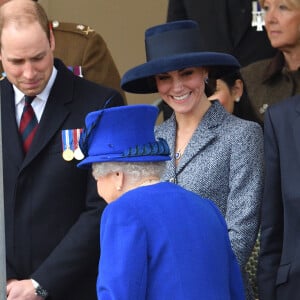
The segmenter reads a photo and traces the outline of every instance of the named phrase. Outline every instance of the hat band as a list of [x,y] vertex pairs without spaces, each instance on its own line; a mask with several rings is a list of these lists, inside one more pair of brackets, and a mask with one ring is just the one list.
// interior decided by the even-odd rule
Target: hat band
[[123,155],[124,157],[141,156],[168,156],[170,155],[170,151],[169,147],[167,143],[164,139],[160,138],[158,140],[154,142],[141,145],[136,145],[135,147],[131,147],[124,151]]
[[151,61],[150,60],[173,55],[178,54],[193,52],[198,52],[203,51],[202,47],[200,30],[197,28],[190,28],[176,31],[167,31],[147,38],[145,42],[146,51],[146,55],[147,61]]

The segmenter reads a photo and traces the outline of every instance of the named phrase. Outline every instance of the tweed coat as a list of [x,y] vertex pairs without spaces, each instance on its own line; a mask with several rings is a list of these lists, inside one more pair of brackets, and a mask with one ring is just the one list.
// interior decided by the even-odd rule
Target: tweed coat
[[86,114],[102,108],[106,100],[111,98],[110,106],[123,105],[123,100],[117,91],[101,86],[76,76],[65,67],[61,61],[55,60],[57,75],[51,90],[35,136],[30,148],[25,157],[23,153],[21,140],[16,121],[14,91],[12,85],[6,78],[0,82],[1,88],[2,141],[3,155],[6,255],[7,279],[26,279],[33,278],[43,286],[50,294],[49,300],[71,300],[96,299],[95,288],[99,255],[99,219],[106,202],[97,195],[96,183],[89,170],[81,170],[76,167],[78,162],[74,159],[68,162],[63,159],[62,130],[69,129],[83,128]]
[[298,300],[300,293],[300,216],[300,188],[299,184],[300,172],[300,96],[297,95],[274,105],[266,110],[265,121],[265,162],[266,170],[264,194],[262,205],[261,238],[261,250],[259,258],[258,274],[259,296],[261,300]]
[[271,59],[267,59],[259,61],[249,65],[246,67],[241,69],[241,73],[246,84],[249,98],[254,107],[257,111],[260,118],[263,122],[265,110],[271,105],[289,97],[300,93],[300,71],[287,71],[284,65],[283,53],[279,52]]
[[175,139],[176,133],[176,123],[174,114],[165,122],[156,127],[156,138],[162,137],[168,142],[173,160],[167,162],[167,166],[162,179],[169,180],[176,177],[177,183],[185,188],[194,192],[203,197],[213,200],[219,208],[224,216],[226,221],[232,246],[242,269],[244,269],[253,248],[258,233],[263,183],[263,136],[261,127],[256,123],[240,119],[227,112],[218,101],[213,101],[211,106],[204,116],[186,148],[176,169],[174,165]]
[[101,220],[101,254],[97,287],[98,299],[135,300],[197,300],[201,299],[226,300],[245,300],[241,273],[235,256],[232,251],[224,218],[220,212],[212,202],[171,183],[164,182],[156,184],[137,188],[126,193],[106,207]]

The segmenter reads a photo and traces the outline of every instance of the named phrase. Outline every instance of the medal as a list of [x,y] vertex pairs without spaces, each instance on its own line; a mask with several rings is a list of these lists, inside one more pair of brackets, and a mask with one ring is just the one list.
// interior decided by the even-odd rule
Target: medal
[[73,132],[74,148],[75,148],[74,153],[74,158],[77,160],[81,160],[85,157],[84,156],[79,146],[79,143],[80,135],[82,131],[81,129],[74,129]]
[[263,13],[263,10],[262,10],[258,1],[252,1],[252,21],[251,26],[254,27],[256,26],[256,30],[259,31],[263,31],[263,27],[265,24]]
[[74,152],[69,148],[68,148],[64,150],[62,154],[64,160],[69,161],[71,161],[74,157]]
[[74,154],[75,159],[77,160],[81,160],[85,157],[84,156],[80,148],[78,147],[79,148],[75,149]]
[[74,153],[73,151],[74,147],[73,140],[73,130],[71,130],[65,129],[67,130],[62,130],[62,137],[63,151],[62,155],[63,159],[67,161],[71,161],[74,157]]

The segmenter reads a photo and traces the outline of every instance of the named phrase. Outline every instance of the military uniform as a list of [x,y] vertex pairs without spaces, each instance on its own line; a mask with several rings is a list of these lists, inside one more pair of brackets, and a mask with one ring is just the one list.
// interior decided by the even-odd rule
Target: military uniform
[[101,36],[88,26],[80,24],[61,22],[55,20],[50,23],[53,29],[56,43],[54,54],[54,56],[61,59],[67,67],[81,67],[83,77],[91,81],[110,87],[114,88],[121,92],[121,93],[125,100],[125,95],[120,86],[120,75],[105,42]]
[[241,69],[241,72],[247,86],[249,98],[257,110],[262,121],[263,121],[264,113],[270,105],[294,95],[300,93],[300,71],[290,71],[286,69],[283,54],[279,52],[272,58],[259,61],[251,64]]

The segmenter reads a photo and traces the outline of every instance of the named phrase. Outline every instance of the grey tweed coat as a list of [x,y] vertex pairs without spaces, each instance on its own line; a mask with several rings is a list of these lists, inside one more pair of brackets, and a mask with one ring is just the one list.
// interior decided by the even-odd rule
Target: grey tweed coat
[[157,138],[162,137],[168,142],[173,160],[167,162],[167,166],[162,179],[169,180],[176,177],[177,183],[185,188],[214,201],[226,219],[231,243],[240,265],[244,269],[253,248],[258,232],[260,216],[260,209],[263,187],[263,135],[261,127],[256,123],[240,119],[231,114],[227,113],[218,101],[213,101],[211,106],[204,116],[186,148],[176,169],[175,168],[174,160],[176,129],[176,122],[174,114],[163,123],[157,126],[155,132]]

